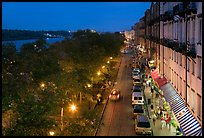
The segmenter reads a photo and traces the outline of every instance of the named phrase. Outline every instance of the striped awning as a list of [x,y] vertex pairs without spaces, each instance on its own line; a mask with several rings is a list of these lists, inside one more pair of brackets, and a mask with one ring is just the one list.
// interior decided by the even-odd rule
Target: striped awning
[[184,102],[177,92],[174,89],[170,83],[164,84],[161,88],[162,91],[166,101],[170,103],[169,104],[171,107],[171,111],[172,109],[180,125],[183,135],[188,136],[202,136],[202,129],[198,122],[185,105]]

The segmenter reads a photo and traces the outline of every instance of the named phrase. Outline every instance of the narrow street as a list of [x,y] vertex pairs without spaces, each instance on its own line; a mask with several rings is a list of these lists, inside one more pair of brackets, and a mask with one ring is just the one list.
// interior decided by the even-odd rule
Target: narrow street
[[124,54],[123,58],[122,59],[118,74],[116,81],[118,83],[113,87],[120,90],[121,92],[121,96],[122,96],[120,100],[115,102],[109,100],[103,116],[101,125],[98,131],[97,136],[135,136],[134,124],[134,120],[132,119],[132,115],[131,96],[132,81],[131,70],[132,70],[130,64],[132,61],[131,54]]

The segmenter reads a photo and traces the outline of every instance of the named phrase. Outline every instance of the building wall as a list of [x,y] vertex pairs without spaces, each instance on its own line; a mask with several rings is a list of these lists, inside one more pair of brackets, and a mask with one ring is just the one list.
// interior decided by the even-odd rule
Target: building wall
[[[184,101],[186,100],[186,67],[187,65],[187,101],[189,109],[191,110],[193,114],[202,125],[202,103],[200,99],[202,99],[202,42],[202,17],[198,17],[197,15],[202,13],[202,2],[196,2],[197,10],[196,14],[187,15],[189,19],[187,23],[187,32],[186,29],[186,21],[182,18],[174,20],[164,22],[160,21],[160,38],[166,38],[180,42],[186,42],[186,32],[187,34],[187,41],[189,41],[190,45],[195,45],[197,57],[193,58],[188,57],[188,61],[186,65],[186,56],[182,55],[182,54],[164,46],[164,54],[163,51],[163,47],[161,44],[160,51],[160,56],[161,66],[165,65],[164,66],[164,74],[181,96]],[[169,10],[173,10],[173,7],[182,2],[160,2],[160,13],[162,14]],[[163,74],[163,68],[160,68],[160,73]],[[164,65],[163,62],[163,54],[164,56]]]

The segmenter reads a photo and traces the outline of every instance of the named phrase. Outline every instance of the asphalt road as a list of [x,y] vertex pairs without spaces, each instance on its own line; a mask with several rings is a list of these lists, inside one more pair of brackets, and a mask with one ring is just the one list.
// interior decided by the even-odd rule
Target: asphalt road
[[118,89],[121,91],[121,95],[120,100],[115,102],[111,101],[108,101],[102,120],[102,122],[100,126],[96,136],[136,136],[134,128],[134,121],[132,118],[132,113],[133,109],[131,103],[131,97],[132,79],[130,62],[132,65],[132,54],[125,54],[122,59],[118,74],[116,81],[118,83],[113,87]]

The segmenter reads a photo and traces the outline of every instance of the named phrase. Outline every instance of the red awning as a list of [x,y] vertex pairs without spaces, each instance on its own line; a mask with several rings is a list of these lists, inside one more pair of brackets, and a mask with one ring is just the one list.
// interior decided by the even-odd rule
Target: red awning
[[155,82],[159,88],[167,83],[167,79],[165,77],[161,77],[157,70],[156,69],[150,73],[152,77],[152,78]]
[[160,79],[155,82],[157,83],[159,88],[160,88],[167,83],[167,79],[164,77]]
[[160,77],[160,75],[156,69],[150,73],[151,77],[154,79]]

